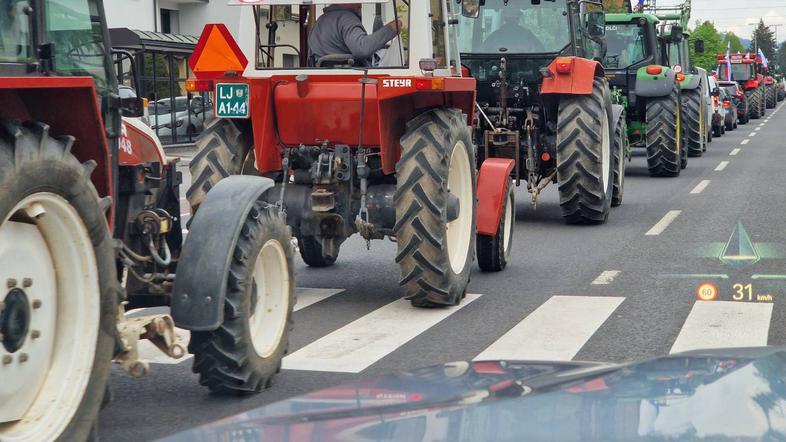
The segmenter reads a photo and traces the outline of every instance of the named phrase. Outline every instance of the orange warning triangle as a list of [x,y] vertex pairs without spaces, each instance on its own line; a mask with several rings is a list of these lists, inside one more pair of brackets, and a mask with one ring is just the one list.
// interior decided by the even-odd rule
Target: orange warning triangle
[[197,78],[214,78],[222,75],[226,72],[243,72],[248,62],[246,58],[224,24],[207,24],[189,61],[189,65]]

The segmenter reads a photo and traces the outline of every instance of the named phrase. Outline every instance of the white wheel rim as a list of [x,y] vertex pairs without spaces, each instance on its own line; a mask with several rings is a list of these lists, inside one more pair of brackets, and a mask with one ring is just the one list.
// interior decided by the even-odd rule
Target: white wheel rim
[[249,319],[251,340],[257,354],[263,358],[270,357],[279,346],[287,326],[290,298],[290,283],[287,260],[282,245],[276,240],[271,239],[264,244],[256,260],[253,275],[254,281],[252,290],[256,290],[256,305]]
[[458,141],[454,147],[450,160],[448,180],[448,192],[459,199],[459,214],[457,218],[447,224],[447,250],[451,267],[454,273],[460,273],[464,270],[469,252],[473,225],[473,187],[471,165],[467,152],[466,146],[462,141]]
[[[23,290],[31,306],[29,326],[23,345],[12,353],[0,343],[0,415],[0,441],[52,440],[62,434],[73,417],[85,393],[94,363],[100,318],[100,298],[96,260],[90,237],[77,211],[63,198],[52,193],[38,193],[29,196],[17,204],[0,226],[0,301],[10,299],[7,280],[17,280],[17,288]],[[12,215],[25,215],[36,223],[9,221]],[[24,278],[31,278],[32,284],[25,288]],[[36,309],[33,300],[41,301]]]
[[514,200],[512,192],[508,198],[507,203],[505,208],[504,219],[504,234],[503,243],[504,251],[506,255],[508,254],[512,238],[512,226],[514,222],[513,215],[513,210]]
[[609,122],[607,113],[603,110],[601,119],[602,129],[602,150],[601,152],[602,156],[601,160],[602,164],[602,171],[601,184],[604,192],[607,192],[609,175],[611,168],[611,155],[612,157],[610,138]]

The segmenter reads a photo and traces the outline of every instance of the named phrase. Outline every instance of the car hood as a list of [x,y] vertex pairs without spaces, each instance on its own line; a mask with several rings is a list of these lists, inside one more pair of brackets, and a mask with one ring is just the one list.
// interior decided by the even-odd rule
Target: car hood
[[689,352],[632,364],[614,365],[605,364],[495,361],[450,363],[321,390],[256,409],[169,437],[165,441],[276,441],[280,440],[359,441],[486,441],[551,440],[556,441],[681,439],[686,440],[778,440],[786,438],[786,348],[727,349]]

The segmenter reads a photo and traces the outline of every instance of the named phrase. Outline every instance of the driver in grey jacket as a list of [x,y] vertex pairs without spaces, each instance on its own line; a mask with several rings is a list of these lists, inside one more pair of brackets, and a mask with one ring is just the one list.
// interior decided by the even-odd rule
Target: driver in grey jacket
[[351,54],[355,61],[355,65],[371,66],[373,55],[390,41],[397,36],[401,28],[401,22],[394,20],[369,35],[362,24],[360,3],[349,3],[347,4],[335,4],[326,7],[316,23],[308,38],[309,50],[309,65],[315,66],[320,58],[332,54]]

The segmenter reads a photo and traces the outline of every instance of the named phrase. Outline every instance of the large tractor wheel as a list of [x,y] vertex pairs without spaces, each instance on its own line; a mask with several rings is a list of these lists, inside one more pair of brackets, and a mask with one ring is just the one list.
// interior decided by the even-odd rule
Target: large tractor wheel
[[395,196],[396,216],[395,232],[398,246],[396,261],[401,266],[401,284],[414,307],[431,307],[458,304],[465,295],[469,279],[476,232],[475,226],[476,210],[476,168],[471,134],[464,115],[458,110],[435,109],[422,114],[408,123],[407,131],[401,139],[402,153],[396,167],[398,185]]
[[675,87],[669,96],[648,99],[646,106],[647,128],[646,140],[648,169],[651,176],[677,177],[680,173],[682,149],[680,100],[678,91]]
[[777,92],[774,86],[770,85],[765,87],[766,93],[766,108],[771,109],[775,108],[777,104],[777,95],[776,97]]
[[196,140],[197,155],[191,160],[189,168],[192,179],[191,185],[186,193],[186,197],[192,209],[192,214],[198,208],[208,191],[221,180],[231,175],[238,175],[256,171],[253,167],[253,161],[249,161],[253,156],[253,144],[250,133],[236,121],[227,119],[213,119]]
[[206,332],[192,332],[188,350],[195,356],[192,371],[199,374],[199,383],[213,392],[225,394],[244,394],[258,392],[270,386],[273,376],[280,371],[281,361],[287,350],[292,311],[295,301],[291,239],[289,229],[276,206],[259,201],[255,204],[241,228],[241,232],[230,266],[224,310],[224,320],[217,330]]
[[685,103],[684,101],[681,101],[680,112],[680,129],[679,133],[681,134],[680,151],[680,169],[685,169],[687,168],[689,156],[687,147],[688,143],[688,134],[686,128],[688,124],[688,120]]
[[506,266],[508,260],[512,249],[513,231],[513,227],[515,223],[516,211],[513,181],[509,179],[505,191],[505,200],[496,235],[492,236],[478,234],[476,239],[478,264],[481,270],[488,272],[495,272],[503,270]]
[[748,93],[748,102],[749,106],[748,119],[758,119],[762,117],[761,110],[761,88],[757,88]]
[[684,122],[686,123],[684,129],[687,136],[687,155],[693,157],[701,157],[704,151],[704,140],[702,136],[706,122],[704,120],[704,107],[703,96],[700,88],[683,91],[683,99],[685,114]]
[[593,94],[562,97],[559,106],[557,134],[557,169],[558,187],[563,218],[569,223],[599,224],[605,222],[609,214],[613,191],[614,161],[612,133],[612,109],[607,85],[605,79],[597,79],[593,80]]
[[0,441],[85,441],[93,433],[109,379],[115,341],[119,289],[117,281],[113,248],[104,209],[108,209],[109,199],[100,200],[89,176],[97,164],[91,160],[82,164],[69,152],[74,138],[52,138],[46,125],[39,123],[22,125],[8,120],[0,120],[0,282],[0,393]]
[[626,146],[627,138],[627,127],[625,114],[623,113],[615,124],[613,141],[614,165],[614,170],[612,202],[611,205],[614,207],[620,206],[623,200],[625,176],[627,161],[627,150]]

